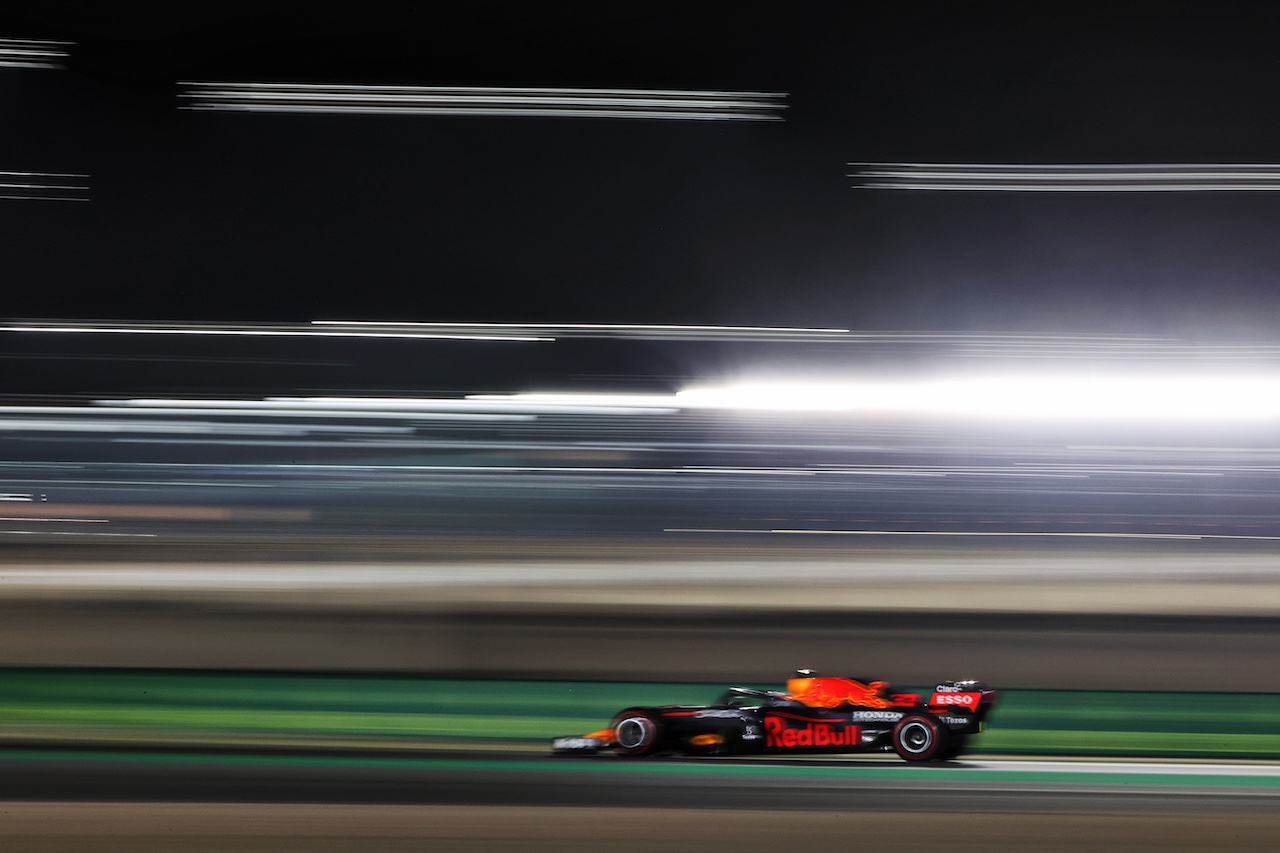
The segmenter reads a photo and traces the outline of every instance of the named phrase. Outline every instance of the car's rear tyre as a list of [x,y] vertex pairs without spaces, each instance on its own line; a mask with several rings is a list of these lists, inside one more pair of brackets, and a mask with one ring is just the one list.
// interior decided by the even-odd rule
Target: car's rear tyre
[[661,744],[661,723],[650,713],[640,709],[629,709],[618,714],[612,724],[615,740],[615,752],[627,756],[639,756],[650,755],[657,751]]
[[897,723],[893,731],[893,746],[898,755],[908,762],[924,762],[943,759],[949,747],[948,730],[941,726],[937,720],[929,716],[911,715],[904,718]]

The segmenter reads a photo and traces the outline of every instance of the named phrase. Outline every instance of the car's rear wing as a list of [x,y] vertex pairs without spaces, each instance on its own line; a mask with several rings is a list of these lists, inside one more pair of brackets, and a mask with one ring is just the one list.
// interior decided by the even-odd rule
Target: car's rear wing
[[980,719],[985,717],[998,699],[998,691],[977,681],[948,681],[937,685],[929,700],[929,708],[931,712],[952,714],[961,713],[972,714]]

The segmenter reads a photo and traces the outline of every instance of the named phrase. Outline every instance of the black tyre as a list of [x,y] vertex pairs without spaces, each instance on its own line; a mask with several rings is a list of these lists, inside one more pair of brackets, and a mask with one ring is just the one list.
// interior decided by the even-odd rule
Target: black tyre
[[621,755],[632,756],[650,755],[658,751],[661,744],[661,725],[658,719],[649,712],[639,709],[629,709],[617,715],[611,726],[615,735],[615,751]]
[[921,715],[911,715],[904,718],[898,722],[893,731],[893,747],[900,757],[909,762],[924,762],[943,759],[949,747],[949,732],[933,717]]

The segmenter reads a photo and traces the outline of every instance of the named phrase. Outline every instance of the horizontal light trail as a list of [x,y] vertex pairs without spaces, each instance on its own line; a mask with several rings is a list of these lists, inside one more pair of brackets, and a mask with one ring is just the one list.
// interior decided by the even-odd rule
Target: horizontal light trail
[[256,82],[252,83],[185,82],[180,96],[182,109],[290,113],[398,114],[425,114],[463,116],[526,116],[731,121],[782,121],[785,93],[667,90],[349,85]]
[[72,43],[67,41],[0,38],[0,67],[39,69],[59,69],[64,67],[63,62],[68,56]]
[[372,398],[319,397],[313,398],[271,398],[256,401],[135,399],[100,403],[123,408],[210,409],[357,412],[471,412],[475,413],[656,415],[695,410],[750,412],[813,413],[897,417],[1027,421],[1031,420],[1157,422],[1255,422],[1280,420],[1280,374],[1170,374],[1088,375],[1023,373],[1015,375],[980,375],[922,379],[834,382],[777,381],[688,388],[673,394],[527,393],[470,395],[461,399]]
[[609,324],[587,323],[554,324],[546,323],[468,323],[446,322],[431,323],[384,321],[333,321],[317,320],[313,324],[422,327],[443,328],[454,327],[473,328],[477,327],[506,328],[524,328],[620,331],[638,330],[643,331],[693,330],[698,331],[759,331],[848,333],[848,329],[701,325],[652,324]]
[[371,338],[475,341],[551,342],[561,338],[641,338],[651,340],[800,341],[845,340],[850,333],[844,329],[785,327],[608,324],[426,323],[379,321],[315,321],[311,323],[247,324],[190,323],[182,322],[134,323],[102,321],[10,320],[0,326],[0,331],[58,333],[294,337]]
[[[131,415],[190,414],[194,410],[114,407],[92,408],[46,407],[49,417],[9,418],[7,408],[0,406],[0,431],[42,433],[67,432],[194,436],[185,439],[165,438],[113,439],[122,442],[243,444],[217,440],[222,436],[259,436],[300,439],[272,444],[317,447],[377,447],[481,452],[574,454],[579,461],[613,459],[621,463],[645,458],[648,454],[673,450],[688,453],[716,450],[714,445],[653,446],[645,442],[535,441],[454,435],[446,438],[422,438],[413,427],[363,426],[308,423],[295,425],[269,422],[133,420]],[[815,461],[807,465],[628,465],[585,467],[580,464],[524,466],[518,470],[529,473],[611,473],[693,477],[697,476],[863,478],[940,478],[1018,481],[1033,480],[1079,480],[1109,478],[1220,478],[1241,474],[1269,475],[1280,472],[1280,464],[1231,465],[1191,461],[1182,464],[1024,463],[1011,465],[867,464]],[[390,466],[384,470],[493,473],[509,473],[513,467],[480,464],[447,466]],[[736,446],[757,453],[788,450],[853,453],[867,453],[867,448],[761,444]],[[342,418],[349,416],[341,411],[302,411],[238,410],[236,416],[268,419],[276,416]],[[534,420],[533,416],[467,417],[461,425],[491,421]],[[417,419],[413,413],[361,412],[355,417],[398,419]],[[228,415],[228,410],[197,409],[205,414]],[[110,419],[92,416],[102,412],[126,416]],[[7,499],[0,495],[0,500],[30,500],[30,496]]]
[[932,190],[941,191],[994,191],[1017,192],[1140,192],[1231,191],[1280,191],[1280,181],[1272,185],[1250,184],[1125,184],[1118,183],[1091,185],[1025,185],[961,183],[913,183],[909,185],[886,183],[865,183],[862,187],[872,189]]
[[[371,434],[413,434],[412,427],[360,426],[348,426],[325,424],[311,424],[289,425],[285,424],[141,419],[134,417],[120,418],[78,417],[13,418],[5,417],[4,408],[0,406],[0,431],[178,433],[209,435],[243,434],[247,433],[282,436],[304,436],[312,434],[338,434],[342,433]],[[81,410],[75,411],[90,414],[97,410]]]
[[276,416],[357,417],[418,419],[499,420],[527,420],[538,414],[645,415],[675,413],[675,406],[651,406],[632,403],[616,405],[603,400],[589,398],[581,402],[514,401],[499,397],[493,400],[481,399],[280,398],[254,401],[194,400],[144,400],[100,401],[107,406],[116,406],[121,412],[132,408],[180,414],[201,410],[218,410],[224,414],[252,414]]
[[88,202],[88,174],[8,171],[0,171],[0,198],[9,199]]
[[[18,333],[187,335],[260,337],[372,338],[473,341],[550,342],[565,338],[670,341],[768,342],[839,344],[864,348],[924,349],[934,354],[984,358],[1103,359],[1155,361],[1268,360],[1280,359],[1280,345],[1262,343],[1250,344],[1194,345],[1160,337],[978,333],[865,332],[833,327],[660,324],[443,322],[320,320],[304,323],[257,323],[247,324],[161,321],[148,323],[99,320],[10,319],[0,321],[0,330]],[[51,358],[47,355],[11,355],[7,358]]]
[[444,331],[474,334],[506,334],[547,335],[557,338],[602,338],[668,340],[780,341],[837,343],[858,346],[923,347],[967,356],[1021,358],[1127,358],[1147,360],[1266,359],[1280,358],[1280,345],[1263,343],[1191,345],[1174,339],[1149,336],[1047,335],[996,333],[917,332],[865,332],[833,327],[790,327],[665,324],[416,322],[341,320],[313,320],[315,326],[354,329],[382,329]]
[[868,163],[850,163],[855,187],[877,189],[958,191],[1057,192],[1280,191],[1280,164],[1066,164],[1044,165],[992,164]]
[[[340,406],[295,406],[259,400],[158,400],[95,401],[93,407],[75,406],[0,406],[0,415],[28,414],[35,415],[90,416],[105,414],[136,415],[143,411],[150,415],[190,415],[197,413],[205,415],[340,418],[421,418],[426,420],[463,421],[486,421],[531,420],[519,415],[447,410],[450,403],[466,403],[458,400],[442,400],[439,412],[425,405],[417,409],[398,409],[373,405],[360,408],[344,408]],[[433,401],[420,401],[427,405]]]
[[674,396],[681,407],[765,411],[819,412],[1013,420],[1192,422],[1263,421],[1280,419],[1280,375],[1259,373],[1224,374],[1188,373],[1075,374],[1026,372],[1008,375],[979,375],[898,381],[832,382],[763,382],[685,389]]
[[[1001,580],[1009,581],[1156,580],[1275,580],[1278,574],[1274,559],[1263,555],[1234,555],[1226,569],[1207,566],[1202,558],[1129,554],[1121,558],[1051,557],[982,560],[922,559],[868,556],[852,561],[846,556],[802,559],[787,558],[653,559],[630,561],[604,558],[571,562],[535,559],[523,560],[430,561],[414,564],[381,564],[371,561],[348,564],[284,563],[242,563],[219,565],[157,565],[10,566],[0,576],[0,588],[10,593],[20,590],[58,589],[154,591],[192,590],[233,592],[279,590],[411,590],[415,589],[570,586],[598,588],[682,584],[776,585],[791,588],[804,583],[839,584],[917,582],[924,579],[957,582]],[[1258,606],[1274,608],[1274,598],[1269,594]],[[1111,609],[1103,601],[1093,605]]]
[[746,529],[724,528],[664,528],[664,533],[812,535],[874,536],[930,537],[985,538],[1096,538],[1111,539],[1192,540],[1219,540],[1280,541],[1280,536],[1211,534],[1145,533],[1093,532],[1041,532],[1029,531],[1007,532],[981,531],[931,531],[816,529]]
[[80,322],[10,321],[0,326],[0,331],[31,333],[130,334],[265,337],[308,337],[410,339],[519,342],[549,342],[555,339],[550,337],[505,334],[497,332],[487,333],[411,330],[387,330],[317,327],[310,324],[219,324],[173,323],[137,324],[106,322]]
[[844,339],[851,334],[849,329],[825,328],[660,324],[548,323],[470,323],[446,322],[343,321],[312,321],[315,326],[354,329],[395,329],[401,331],[428,331],[476,334],[506,334],[547,335],[557,338],[641,338],[652,340],[798,341]]

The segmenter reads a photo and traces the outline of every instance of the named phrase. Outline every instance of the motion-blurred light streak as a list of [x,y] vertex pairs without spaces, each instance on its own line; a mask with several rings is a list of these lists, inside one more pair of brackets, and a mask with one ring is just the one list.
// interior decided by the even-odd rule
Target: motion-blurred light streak
[[[254,323],[250,324],[178,322],[130,323],[126,322],[11,318],[0,322],[0,330],[17,333],[186,335],[339,338],[374,338],[467,341],[553,342],[560,339],[604,339],[630,341],[680,341],[786,343],[817,343],[847,346],[865,354],[874,351],[898,354],[919,352],[934,358],[1089,360],[1202,363],[1208,361],[1241,362],[1280,359],[1280,345],[1257,343],[1204,345],[1151,336],[1045,335],[975,333],[858,332],[835,327],[738,326],[667,324],[430,322],[341,320],[318,320],[307,323]],[[7,358],[64,358],[81,356],[37,354],[0,356]]]
[[122,412],[134,407],[174,414],[188,414],[194,411],[218,410],[219,414],[256,415],[276,417],[350,417],[472,421],[510,421],[531,420],[538,414],[567,413],[628,415],[674,413],[676,408],[641,407],[634,405],[619,407],[591,399],[576,405],[561,403],[533,404],[501,398],[493,401],[464,399],[296,398],[270,398],[256,401],[178,400],[140,400],[102,401],[106,406],[118,406]]
[[752,382],[721,386],[690,387],[673,394],[526,393],[469,395],[464,398],[283,397],[260,400],[185,400],[141,399],[99,402],[117,409],[157,409],[176,413],[201,409],[272,413],[300,412],[345,414],[367,413],[421,416],[427,413],[520,414],[671,414],[686,410],[761,412],[811,412],[832,414],[1014,420],[1190,422],[1265,421],[1280,419],[1280,376],[1261,373],[1231,375],[1198,373],[1176,374],[1077,375],[1062,373],[1026,373],[852,382]]
[[1214,191],[1280,191],[1280,165],[1268,164],[1065,164],[1043,165],[994,164],[865,163],[849,163],[855,171],[850,176],[859,188],[912,190],[1036,192],[1161,192]]
[[245,325],[184,323],[135,324],[102,322],[55,322],[37,321],[11,322],[0,326],[0,331],[33,333],[130,334],[274,337],[386,338],[529,342],[550,342],[553,338],[494,333],[486,334],[470,334],[463,332],[430,332],[418,330],[388,330],[320,328],[307,324],[249,324]]
[[1280,541],[1280,536],[1254,535],[1152,533],[1099,532],[1009,531],[885,530],[876,529],[858,530],[836,529],[745,529],[723,528],[665,528],[666,533],[801,535],[832,536],[992,538],[1063,538],[1110,539]]
[[124,418],[7,418],[0,414],[0,431],[99,432],[170,433],[183,433],[209,435],[243,434],[248,433],[281,436],[302,436],[311,434],[355,433],[362,434],[375,433],[384,434],[388,433],[411,434],[414,429],[407,427],[348,426],[323,424],[279,425],[259,423],[229,423],[128,419]]
[[68,41],[27,39],[0,38],[0,67],[36,69],[61,69],[73,43]]
[[0,199],[88,202],[88,194],[88,174],[4,171],[0,171]]
[[509,334],[548,335],[558,338],[612,338],[678,341],[716,340],[750,342],[785,341],[814,341],[847,340],[849,336],[860,337],[847,329],[831,328],[659,324],[547,323],[482,323],[363,321],[313,321],[313,325],[327,327],[415,330],[437,330],[476,334],[504,333]]
[[785,93],[669,90],[355,85],[258,82],[184,82],[179,98],[182,110],[364,114],[417,114],[463,116],[525,116],[731,121],[783,121]]
[[[255,401],[234,401],[234,405],[224,406],[184,405],[187,401],[174,400],[170,401],[149,401],[158,405],[134,407],[134,401],[95,401],[101,404],[93,406],[0,406],[0,419],[17,414],[62,416],[79,419],[106,414],[114,415],[137,416],[141,410],[152,415],[167,415],[188,416],[198,414],[232,417],[328,418],[413,420],[453,422],[526,421],[534,419],[534,415],[489,413],[377,410],[354,410],[319,408],[301,409],[268,406],[260,407],[252,405]],[[402,428],[353,426],[348,428],[353,431],[385,431]],[[195,403],[226,402],[233,401],[189,401]],[[337,427],[325,427],[333,431],[342,431]]]
[[888,414],[960,418],[1155,421],[1254,421],[1280,419],[1280,377],[1264,375],[1147,375],[1093,376],[1057,374],[1023,374],[912,380],[898,382],[876,381],[845,383],[766,382],[686,389],[674,395],[678,406],[740,410]]

